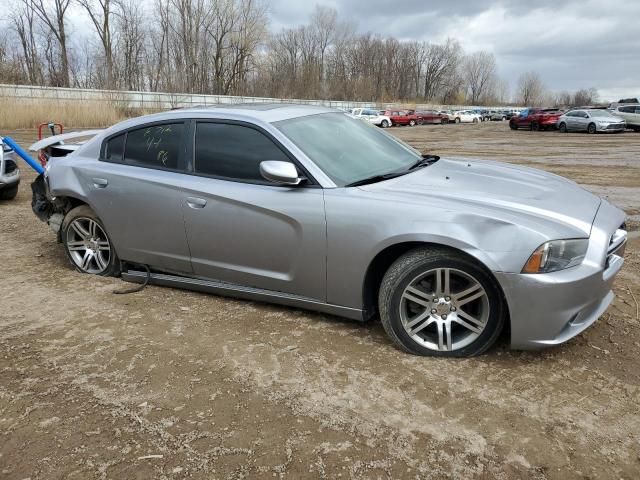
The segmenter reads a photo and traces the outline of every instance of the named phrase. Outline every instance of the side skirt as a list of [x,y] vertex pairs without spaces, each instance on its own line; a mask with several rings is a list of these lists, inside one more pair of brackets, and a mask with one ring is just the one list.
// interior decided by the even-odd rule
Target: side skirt
[[[329,304],[305,297],[285,293],[215,281],[182,276],[157,273],[151,273],[149,284],[184,289],[230,297],[264,302],[311,310],[356,320],[364,321],[362,310],[353,308]],[[135,283],[143,283],[147,275],[145,271],[129,270],[121,274],[123,280]]]

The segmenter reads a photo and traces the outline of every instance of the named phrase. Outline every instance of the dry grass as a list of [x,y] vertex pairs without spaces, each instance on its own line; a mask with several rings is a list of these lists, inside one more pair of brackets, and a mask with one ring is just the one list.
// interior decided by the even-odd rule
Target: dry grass
[[105,127],[132,116],[139,115],[146,112],[138,111],[134,112],[123,108],[116,102],[100,101],[72,101],[41,99],[24,99],[0,97],[0,103],[2,114],[0,114],[0,130],[17,129],[35,129],[40,123],[53,122],[64,124],[65,129],[77,127]]

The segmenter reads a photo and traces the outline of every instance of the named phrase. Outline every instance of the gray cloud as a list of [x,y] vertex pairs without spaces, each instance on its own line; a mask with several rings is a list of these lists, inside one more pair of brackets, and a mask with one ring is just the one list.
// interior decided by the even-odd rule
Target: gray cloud
[[[514,88],[520,73],[534,69],[542,75],[548,87],[554,90],[573,90],[592,87],[598,88],[602,98],[614,100],[622,96],[640,96],[640,37],[637,33],[640,1],[565,0],[561,2],[545,0],[454,0],[446,1],[404,0],[330,0],[320,4],[336,8],[341,20],[351,22],[358,32],[371,32],[384,36],[393,36],[406,40],[422,40],[438,42],[448,37],[456,37],[467,51],[483,49],[492,51],[496,56],[500,72]],[[314,2],[285,0],[271,0],[270,7],[273,29],[305,23],[314,7]]]

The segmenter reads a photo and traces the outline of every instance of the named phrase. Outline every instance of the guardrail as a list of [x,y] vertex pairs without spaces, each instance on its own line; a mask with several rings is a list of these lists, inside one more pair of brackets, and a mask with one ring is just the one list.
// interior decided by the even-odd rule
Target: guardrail
[[[199,105],[208,105],[250,103],[293,103],[323,106],[342,109],[365,108],[383,109],[388,108],[400,108],[401,103],[341,101],[327,100],[292,99],[243,96],[210,95],[200,94],[177,93],[88,89],[0,84],[0,97],[31,100],[82,101],[117,103],[127,108],[139,108],[151,110],[160,110]],[[459,110],[483,108],[488,109],[509,109],[518,107],[483,107],[464,105],[445,105],[405,103],[405,108],[409,106],[418,110]]]

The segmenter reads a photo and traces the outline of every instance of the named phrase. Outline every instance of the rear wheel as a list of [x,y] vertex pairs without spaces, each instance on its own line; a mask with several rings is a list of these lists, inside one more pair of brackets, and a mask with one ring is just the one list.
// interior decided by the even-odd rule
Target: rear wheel
[[474,122],[472,123],[478,123],[478,118],[476,117],[474,117],[472,121]]
[[381,320],[386,332],[395,344],[404,351],[420,355],[459,357],[478,355],[490,347],[498,338],[504,325],[505,315],[499,288],[491,275],[473,261],[453,251],[442,249],[420,248],[407,253],[394,262],[385,275],[380,288],[378,300]]
[[590,134],[594,134],[598,131],[597,130],[595,123],[591,123],[588,125],[587,132]]
[[16,197],[18,192],[19,186],[17,183],[15,186],[10,187],[0,190],[0,200],[12,200]]
[[538,123],[536,122],[531,122],[530,126],[530,130],[535,131],[539,131],[540,129],[540,127]]
[[384,128],[388,128],[389,126],[389,122],[387,120],[383,120],[381,123],[381,127]]
[[561,122],[559,125],[559,131],[563,133],[567,133],[568,131],[567,126],[565,122]]
[[462,121],[461,120],[458,116],[458,118],[455,118],[454,122],[457,124],[458,124]]
[[119,272],[119,261],[112,243],[102,223],[95,213],[86,204],[73,209],[67,213],[62,224],[62,239],[67,256],[74,267],[80,272],[104,276],[117,276]]

